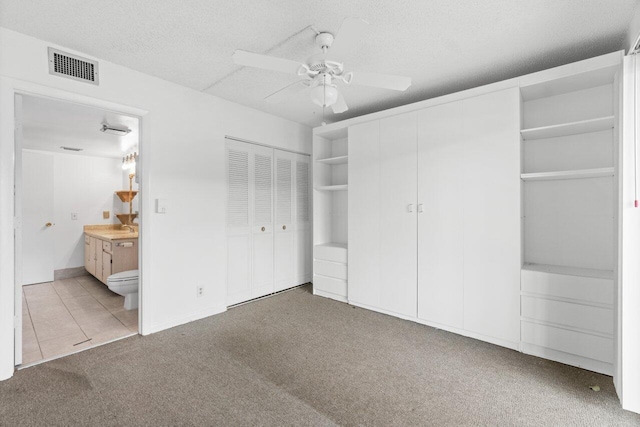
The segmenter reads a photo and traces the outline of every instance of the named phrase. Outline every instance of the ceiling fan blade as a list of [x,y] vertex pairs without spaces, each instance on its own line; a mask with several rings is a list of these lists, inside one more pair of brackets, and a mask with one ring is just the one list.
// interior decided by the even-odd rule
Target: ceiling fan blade
[[363,72],[353,72],[353,77],[351,82],[354,84],[401,91],[405,91],[412,83],[410,77],[390,75],[377,73]]
[[283,88],[264,98],[266,102],[273,104],[278,103],[296,94],[309,87],[309,80],[304,79],[295,82]]
[[341,92],[338,92],[338,96],[337,100],[331,107],[334,113],[338,114],[344,112],[348,110],[348,107]]
[[282,72],[290,74],[296,74],[301,65],[300,63],[291,60],[265,55],[240,50],[236,50],[232,57],[235,63],[239,65],[247,66],[264,69]]
[[329,50],[328,55],[333,59],[338,59],[346,57],[351,52],[356,49],[365,35],[368,28],[368,23],[362,19],[356,18],[345,18],[338,33]]

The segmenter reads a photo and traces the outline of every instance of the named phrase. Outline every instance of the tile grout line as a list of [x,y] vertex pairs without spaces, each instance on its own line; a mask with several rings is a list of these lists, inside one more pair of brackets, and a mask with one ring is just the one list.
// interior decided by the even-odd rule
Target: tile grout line
[[[22,289],[22,294],[24,299],[27,306],[27,311],[29,315],[29,320],[34,333],[40,354],[41,360],[43,357],[43,355],[40,343],[36,329],[31,316],[31,309],[25,293],[24,292],[24,286],[23,284],[21,291]],[[22,342],[21,341],[23,357],[24,355],[24,334],[21,334],[21,338]]]
[[118,317],[114,315],[110,308],[106,306],[89,291],[82,283],[82,282],[78,281],[80,284],[89,294],[95,300],[103,307],[108,311],[110,315],[126,328],[129,329],[129,326],[125,324]]
[[[60,294],[58,292],[56,288],[53,284],[56,281],[52,282],[52,286],[54,290],[60,299],[68,313],[71,317],[82,333],[85,337],[86,340],[90,341],[90,339],[75,318],[66,304],[64,300]],[[78,281],[74,279],[77,283],[79,283],[84,290],[84,287]],[[91,342],[88,344],[93,345]],[[83,341],[81,342],[85,342],[87,341]]]

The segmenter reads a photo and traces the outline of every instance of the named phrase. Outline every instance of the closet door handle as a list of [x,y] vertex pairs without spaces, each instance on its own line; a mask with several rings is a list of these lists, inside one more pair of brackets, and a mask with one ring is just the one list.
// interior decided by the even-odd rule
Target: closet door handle
[[419,213],[423,213],[424,212],[423,205],[424,204],[418,204],[418,211]]
[[413,213],[414,211],[414,206],[413,204],[409,204],[407,208],[407,209],[409,213]]

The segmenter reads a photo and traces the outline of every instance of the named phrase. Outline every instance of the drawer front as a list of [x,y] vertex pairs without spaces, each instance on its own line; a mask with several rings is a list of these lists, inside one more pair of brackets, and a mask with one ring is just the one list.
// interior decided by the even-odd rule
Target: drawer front
[[322,275],[323,276],[345,280],[347,280],[347,264],[326,261],[320,260],[314,260],[314,274]]
[[103,241],[102,243],[102,247],[103,251],[108,253],[112,253],[112,244],[111,242]]
[[333,246],[317,245],[314,249],[314,258],[320,260],[336,262],[343,263],[347,264],[347,249],[345,248]]
[[345,297],[347,297],[347,281],[345,280],[331,278],[322,276],[314,275],[313,281],[313,285],[315,289],[327,292]]

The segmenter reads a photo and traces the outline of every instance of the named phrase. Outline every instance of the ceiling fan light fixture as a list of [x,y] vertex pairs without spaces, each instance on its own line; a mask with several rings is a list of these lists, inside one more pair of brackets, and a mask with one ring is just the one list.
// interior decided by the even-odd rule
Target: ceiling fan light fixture
[[310,92],[311,100],[317,105],[323,107],[327,107],[335,104],[338,98],[338,91],[335,85],[327,84],[322,84],[316,86],[312,88]]

